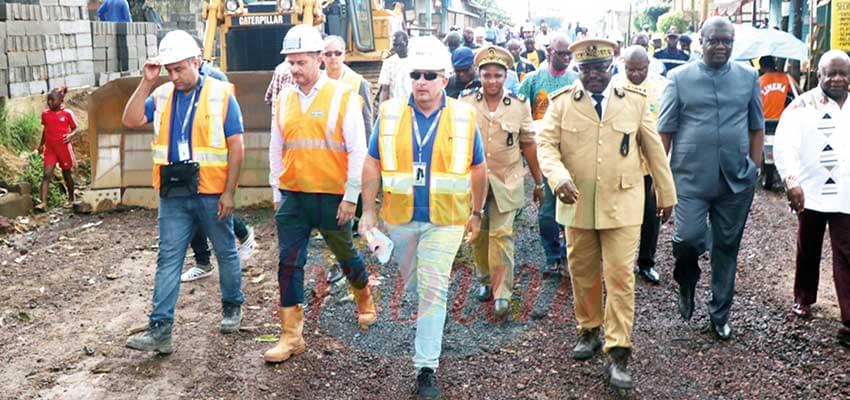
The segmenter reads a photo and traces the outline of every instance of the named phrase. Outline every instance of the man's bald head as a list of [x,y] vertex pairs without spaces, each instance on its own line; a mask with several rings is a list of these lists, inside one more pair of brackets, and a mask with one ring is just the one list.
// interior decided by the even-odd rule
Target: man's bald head
[[642,32],[638,32],[632,39],[632,44],[634,45],[638,45],[644,48],[644,49],[648,48],[649,42],[649,37],[646,33]]
[[850,84],[850,56],[839,50],[830,50],[823,54],[818,64],[818,70],[817,74],[820,88],[831,98],[840,104],[845,101],[848,95],[848,87]]
[[623,50],[622,55],[624,62],[628,63],[645,62],[649,63],[649,56],[645,48],[639,45],[632,45]]
[[570,46],[570,42],[568,38],[562,33],[558,32],[551,35],[551,37],[549,43],[550,46],[554,46],[556,44],[560,45],[559,46],[559,47],[564,46],[568,48]]
[[727,64],[731,56],[734,40],[734,28],[731,22],[725,17],[716,16],[707,19],[700,31],[703,51],[703,60],[705,64],[714,69],[719,68]]
[[830,65],[835,65],[839,66],[844,65],[850,65],[850,56],[846,53],[840,50],[829,50],[822,55],[819,61],[818,66],[818,72],[821,72],[822,70]]
[[720,16],[714,16],[707,19],[704,23],[700,31],[701,38],[706,38],[710,33],[719,29],[732,31],[734,36],[734,27],[727,17]]
[[508,51],[511,53],[515,60],[519,60],[521,52],[523,45],[519,40],[514,38],[508,41],[506,46]]
[[631,83],[637,85],[641,85],[646,79],[648,75],[650,58],[645,48],[639,45],[634,45],[625,49],[622,54],[623,55],[624,67],[626,76]]
[[547,60],[552,68],[557,71],[563,71],[570,63],[572,54],[569,49],[570,43],[564,34],[558,33],[552,34],[547,51]]

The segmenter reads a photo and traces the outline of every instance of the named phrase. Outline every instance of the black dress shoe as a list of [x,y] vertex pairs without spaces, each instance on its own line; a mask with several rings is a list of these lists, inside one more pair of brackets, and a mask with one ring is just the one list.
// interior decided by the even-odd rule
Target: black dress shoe
[[638,268],[638,275],[644,280],[650,283],[655,284],[660,284],[660,274],[652,267],[647,268]]
[[680,314],[685,321],[689,320],[692,316],[694,308],[694,289],[691,289],[684,286],[680,285],[679,291],[678,302],[678,307]]
[[572,356],[574,360],[587,360],[593,357],[594,354],[603,346],[599,336],[600,331],[598,327],[581,332],[578,340],[573,349]]
[[730,326],[727,322],[720,326],[717,325],[712,322],[711,325],[713,331],[718,338],[725,341],[731,339],[732,335],[732,331]]
[[440,389],[436,379],[435,370],[426,367],[421,369],[417,377],[417,385],[415,393],[418,400],[440,400]]
[[610,385],[614,388],[620,390],[628,390],[633,389],[634,383],[628,370],[628,361],[630,354],[630,349],[621,347],[614,347],[609,351],[610,361],[606,369],[605,373]]
[[493,299],[493,295],[491,287],[486,285],[482,285],[478,287],[475,293],[476,298],[481,302],[489,301]]

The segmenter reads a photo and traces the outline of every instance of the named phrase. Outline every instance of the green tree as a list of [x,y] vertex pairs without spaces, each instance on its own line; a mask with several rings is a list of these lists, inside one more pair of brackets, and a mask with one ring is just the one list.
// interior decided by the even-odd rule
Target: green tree
[[657,22],[658,31],[663,32],[667,32],[671,27],[675,27],[680,34],[686,31],[688,22],[685,19],[682,13],[674,13],[670,12],[663,15],[658,18],[658,24]]
[[646,8],[636,15],[633,21],[634,26],[638,31],[642,30],[643,25],[649,25],[649,31],[652,32],[657,30],[657,23],[660,16],[666,13],[668,13],[671,7],[668,3],[661,5],[654,5]]

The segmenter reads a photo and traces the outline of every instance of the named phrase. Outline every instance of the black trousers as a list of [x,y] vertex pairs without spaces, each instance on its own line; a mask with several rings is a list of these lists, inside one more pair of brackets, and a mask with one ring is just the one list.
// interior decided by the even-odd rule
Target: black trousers
[[657,205],[656,196],[652,186],[653,180],[649,174],[644,177],[645,185],[645,201],[643,218],[643,222],[641,226],[639,251],[638,252],[637,266],[642,270],[647,269],[654,268],[656,263],[655,261],[657,244],[660,227],[660,219],[657,215]]

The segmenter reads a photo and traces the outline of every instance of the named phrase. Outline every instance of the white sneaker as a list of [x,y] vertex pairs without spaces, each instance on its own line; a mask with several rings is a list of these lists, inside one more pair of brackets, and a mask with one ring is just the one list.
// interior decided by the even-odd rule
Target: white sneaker
[[256,243],[255,240],[254,230],[251,226],[247,227],[248,235],[244,241],[239,244],[238,249],[238,255],[241,262],[245,262],[251,258],[254,252]]
[[208,272],[196,266],[194,266],[188,270],[181,275],[181,282],[189,282],[204,278],[211,276],[213,272],[213,268],[210,266],[211,268]]

